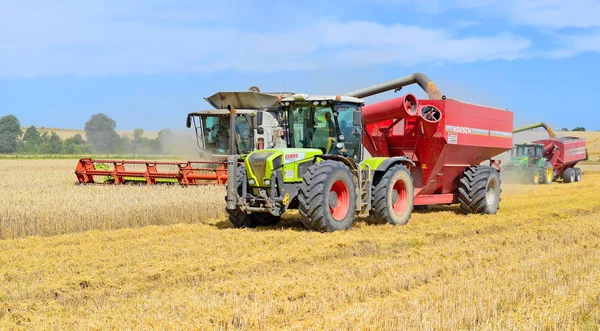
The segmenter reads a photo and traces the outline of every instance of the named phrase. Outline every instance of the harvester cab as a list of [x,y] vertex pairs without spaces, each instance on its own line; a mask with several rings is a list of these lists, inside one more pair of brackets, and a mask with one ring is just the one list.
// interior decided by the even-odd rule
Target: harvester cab
[[[235,125],[233,132],[235,147],[233,154],[246,154],[256,149],[283,147],[286,145],[283,134],[283,130],[279,122],[279,112],[275,109],[258,110],[254,109],[238,109],[236,114]],[[219,156],[225,156],[233,152],[229,150],[230,144],[230,112],[226,109],[215,109],[190,113],[187,115],[186,126],[189,128],[193,126],[196,134],[197,144],[203,153]]]
[[[512,143],[512,112],[447,100],[424,74],[415,74],[400,79],[337,96],[311,96],[304,94],[297,94],[278,100],[288,147],[254,151],[246,155],[228,155],[227,210],[230,222],[236,227],[250,227],[277,223],[287,209],[298,209],[303,223],[307,228],[322,231],[344,230],[351,227],[355,216],[372,216],[375,221],[393,224],[407,224],[414,205],[461,203],[463,212],[494,214],[498,209],[500,189],[498,168],[479,165],[494,156],[511,149]],[[426,92],[431,100],[418,100],[411,93],[399,98],[365,106],[362,98],[414,83],[418,83]],[[464,125],[464,117],[474,121],[476,126]],[[228,107],[231,111],[230,120],[234,122],[236,111],[234,107]]]

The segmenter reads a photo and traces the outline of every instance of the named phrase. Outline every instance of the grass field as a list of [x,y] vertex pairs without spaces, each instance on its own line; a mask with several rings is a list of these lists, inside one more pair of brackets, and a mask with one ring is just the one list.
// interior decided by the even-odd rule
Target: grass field
[[326,234],[305,231],[294,213],[288,216],[278,226],[248,230],[231,229],[224,218],[223,188],[122,186],[112,187],[74,185],[74,160],[0,160],[1,223],[0,266],[0,329],[287,329],[570,329],[599,330],[600,322],[600,174],[588,170],[582,183],[532,186],[505,185],[500,212],[495,216],[459,215],[453,206],[415,213],[407,226],[374,225],[358,220],[350,231]]

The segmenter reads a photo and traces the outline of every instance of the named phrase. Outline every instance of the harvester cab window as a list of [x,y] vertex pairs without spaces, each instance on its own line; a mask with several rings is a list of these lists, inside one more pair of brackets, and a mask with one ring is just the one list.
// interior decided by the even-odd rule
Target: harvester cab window
[[[203,122],[204,126],[203,127],[206,152],[217,154],[229,154],[229,119],[230,121],[229,115],[223,116],[214,115],[212,116],[206,116]],[[251,119],[244,115],[239,115],[236,119],[236,134],[235,139],[237,149],[236,153],[242,154],[249,153],[253,148],[253,129],[251,125]]]

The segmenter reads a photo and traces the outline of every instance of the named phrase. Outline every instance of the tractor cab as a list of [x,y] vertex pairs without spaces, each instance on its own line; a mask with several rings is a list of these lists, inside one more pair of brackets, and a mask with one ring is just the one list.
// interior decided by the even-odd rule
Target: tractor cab
[[303,94],[298,94],[280,100],[280,108],[285,115],[284,125],[289,148],[315,149],[319,150],[324,154],[330,154],[346,156],[357,160],[361,158],[362,117],[361,112],[363,101],[357,98],[344,96],[310,96]]
[[528,162],[528,165],[536,165],[541,158],[543,158],[543,145],[539,144],[529,144],[525,143],[523,144],[519,144],[515,145],[512,151],[512,159],[517,159],[522,160],[527,158]]

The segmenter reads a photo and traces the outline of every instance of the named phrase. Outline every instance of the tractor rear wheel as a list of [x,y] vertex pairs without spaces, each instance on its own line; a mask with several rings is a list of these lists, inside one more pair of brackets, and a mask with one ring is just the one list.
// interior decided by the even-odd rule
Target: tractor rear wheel
[[[243,211],[237,206],[235,210],[226,209],[230,223],[237,228],[250,228],[255,226],[252,217]],[[244,166],[239,166],[237,170],[237,177],[236,186],[238,195],[242,195],[242,188],[243,182],[247,180],[246,172]]]
[[354,219],[356,206],[356,189],[353,176],[350,172],[349,168],[342,163],[330,160],[326,160],[310,165],[303,177],[303,181],[300,186],[298,195],[299,207],[299,212],[302,222],[307,228],[322,232],[326,231],[329,232],[349,229],[352,225]]
[[553,181],[554,176],[552,164],[548,161],[545,161],[542,167],[541,176],[541,183],[544,184],[551,184]]
[[537,166],[532,166],[527,169],[525,173],[525,183],[528,184],[537,185],[540,183],[540,179],[539,170]]
[[372,216],[377,223],[387,222],[393,225],[404,225],[408,223],[413,209],[414,193],[414,189],[410,172],[404,165],[397,165],[388,169],[379,182],[374,186],[372,196]]
[[465,170],[460,180],[458,189],[459,195],[458,199],[460,204],[460,208],[463,213],[495,214],[499,208],[501,189],[501,182],[498,171],[494,168],[490,166],[471,166]]
[[570,183],[575,182],[576,176],[575,177],[575,172],[573,168],[567,168],[569,169],[565,169],[563,173],[563,183]]
[[581,182],[582,180],[582,172],[580,168],[574,168],[575,181],[577,182]]

